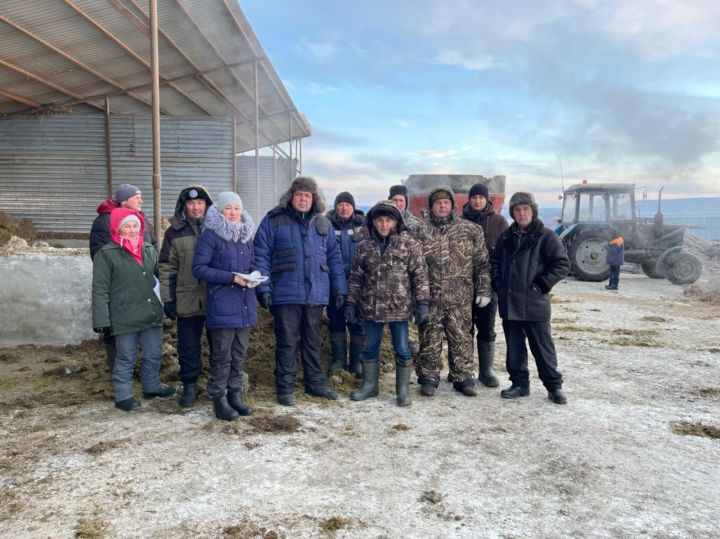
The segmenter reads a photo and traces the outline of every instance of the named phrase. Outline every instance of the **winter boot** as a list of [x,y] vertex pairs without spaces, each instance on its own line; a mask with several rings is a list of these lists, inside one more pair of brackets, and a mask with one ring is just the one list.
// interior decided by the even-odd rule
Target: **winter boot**
[[477,390],[476,392],[474,381],[471,379],[466,381],[460,382],[453,382],[453,388],[457,391],[464,395],[469,397],[473,397],[477,396]]
[[215,414],[218,419],[222,419],[228,421],[232,421],[238,418],[239,416],[238,412],[233,408],[229,404],[227,396],[224,395],[220,397],[216,397],[212,398],[213,406]]
[[365,348],[365,335],[351,335],[350,337],[349,358],[349,372],[354,375],[356,379],[363,380],[363,372],[361,360],[361,355]]
[[409,384],[412,371],[412,359],[405,361],[396,360],[396,389],[397,405],[401,407],[406,407],[411,405],[411,398],[409,390]]
[[371,397],[377,397],[379,393],[379,379],[380,363],[379,359],[374,359],[376,360],[362,363],[363,375],[363,382],[361,387],[351,392],[350,399],[356,401],[361,401]]
[[525,387],[513,384],[512,384],[510,388],[501,391],[501,397],[507,399],[514,399],[520,397],[525,397],[530,395],[530,391],[529,387]]
[[237,390],[233,391],[229,390],[227,396],[227,400],[229,405],[241,416],[248,416],[253,414],[253,410],[251,407],[244,403],[242,391]]
[[341,370],[347,370],[348,367],[347,362],[347,340],[344,332],[340,333],[330,333],[330,340],[332,355],[332,361],[328,369],[328,374],[332,374]]
[[115,407],[121,410],[128,412],[141,406],[140,402],[133,398],[129,398],[124,400],[115,402]]
[[486,342],[479,339],[477,341],[477,348],[479,363],[479,371],[478,380],[487,387],[496,387],[499,385],[499,381],[492,369],[495,352],[495,342]]
[[196,401],[198,393],[198,388],[197,383],[192,383],[188,382],[183,384],[182,392],[178,400],[179,405],[182,407],[190,407],[194,405]]
[[157,398],[164,398],[171,397],[175,395],[176,391],[175,387],[163,384],[161,384],[159,390],[152,392],[143,392],[143,398],[147,400]]
[[548,390],[548,397],[553,403],[561,405],[567,404],[567,399],[565,394],[562,388],[556,388],[552,390]]

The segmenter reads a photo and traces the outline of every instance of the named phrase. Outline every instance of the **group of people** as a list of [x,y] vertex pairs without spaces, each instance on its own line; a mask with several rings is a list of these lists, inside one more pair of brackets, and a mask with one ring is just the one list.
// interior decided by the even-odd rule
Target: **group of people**
[[[182,388],[178,401],[184,408],[196,404],[199,377],[202,367],[199,341],[206,330],[210,347],[210,373],[207,388],[217,418],[228,420],[253,413],[243,395],[243,371],[251,327],[257,323],[257,302],[273,315],[275,339],[275,389],[279,405],[294,406],[298,340],[305,393],[334,401],[338,395],[327,386],[327,375],[345,369],[363,382],[349,397],[362,401],[379,394],[380,348],[385,326],[389,326],[395,358],[397,405],[410,406],[409,384],[414,365],[422,396],[432,397],[439,386],[443,340],[448,344],[449,383],[464,396],[476,396],[472,337],[475,332],[479,382],[491,388],[500,384],[493,371],[496,315],[499,308],[507,345],[507,365],[511,386],[500,393],[504,399],[529,395],[527,340],[550,400],[561,405],[566,402],[550,329],[550,291],[569,271],[569,261],[558,238],[538,218],[537,206],[531,193],[516,192],[509,201],[511,225],[494,210],[487,187],[479,182],[470,189],[468,202],[458,210],[453,189],[442,185],[431,190],[421,219],[410,214],[406,186],[391,186],[388,199],[378,202],[364,215],[349,192],[338,193],[331,212],[314,178],[299,175],[257,227],[236,192],[221,192],[214,203],[205,187],[195,185],[182,189],[158,254],[152,229],[143,217],[141,193],[134,185],[122,184],[114,197],[100,204],[90,237],[93,266],[93,326],[105,341],[117,408],[129,411],[141,405],[133,396],[132,377],[138,343],[142,349],[141,381],[144,398],[174,396],[176,388],[160,383],[163,315],[177,321],[177,348]],[[327,309],[332,359],[327,372],[320,365],[320,338],[323,313]],[[418,328],[419,348],[415,362],[409,346],[409,322],[413,319]]]

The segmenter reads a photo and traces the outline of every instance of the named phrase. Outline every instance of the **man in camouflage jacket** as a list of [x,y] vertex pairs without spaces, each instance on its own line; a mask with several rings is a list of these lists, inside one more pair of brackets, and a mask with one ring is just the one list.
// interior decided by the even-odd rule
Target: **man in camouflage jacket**
[[348,299],[344,308],[346,318],[350,324],[363,319],[367,345],[362,355],[363,385],[351,393],[351,400],[364,400],[378,395],[379,359],[379,350],[386,322],[390,329],[396,361],[396,383],[397,405],[410,406],[409,381],[412,370],[412,358],[408,343],[408,320],[412,317],[414,304],[417,325],[423,325],[427,320],[430,295],[426,265],[420,244],[407,233],[400,211],[389,201],[380,201],[368,212],[367,223],[369,238],[361,242],[356,252],[348,284]]
[[455,197],[451,187],[444,186],[433,189],[428,196],[428,210],[424,226],[419,236],[428,268],[431,294],[429,320],[420,333],[420,351],[416,369],[423,396],[432,396],[439,383],[443,335],[446,339],[448,347],[449,379],[456,390],[468,396],[475,396],[472,350],[472,301],[483,307],[490,302],[491,290],[489,259],[482,230],[478,225],[457,217],[455,213]]

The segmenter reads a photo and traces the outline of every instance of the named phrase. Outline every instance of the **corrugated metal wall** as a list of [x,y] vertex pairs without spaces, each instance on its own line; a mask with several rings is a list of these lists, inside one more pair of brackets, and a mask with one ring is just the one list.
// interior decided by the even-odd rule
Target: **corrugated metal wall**
[[[16,117],[0,121],[0,210],[13,216],[30,219],[40,231],[87,233],[96,214],[96,206],[107,197],[107,186],[104,117],[100,115],[68,115]],[[232,119],[162,117],[161,132],[163,215],[172,215],[178,192],[187,184],[200,182],[214,194],[232,187]],[[152,154],[150,117],[111,116],[111,133],[113,184],[131,183],[143,190],[146,216],[152,220]]]
[[[296,159],[292,159],[292,167],[289,158],[274,158],[270,156],[261,156],[259,161],[260,180],[256,182],[256,165],[254,156],[239,156],[237,160],[237,171],[238,193],[241,197],[246,210],[250,213],[258,225],[267,212],[277,205],[278,200],[287,190],[292,180],[295,176],[298,163]],[[257,194],[259,192],[259,207]]]

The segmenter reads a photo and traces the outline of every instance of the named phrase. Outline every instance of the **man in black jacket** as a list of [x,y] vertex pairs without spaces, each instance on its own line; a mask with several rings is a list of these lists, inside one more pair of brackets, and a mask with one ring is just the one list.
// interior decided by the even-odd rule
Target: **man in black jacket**
[[557,369],[557,359],[550,326],[551,310],[549,291],[569,273],[570,265],[565,249],[556,234],[539,220],[537,206],[531,193],[517,192],[510,199],[509,207],[514,223],[501,234],[491,255],[492,285],[497,293],[507,348],[506,364],[512,387],[501,391],[501,397],[510,399],[529,395],[528,355],[525,343],[526,338],[536,362],[539,376],[548,391],[548,396],[555,404],[566,404],[567,400],[562,388],[562,375]]

